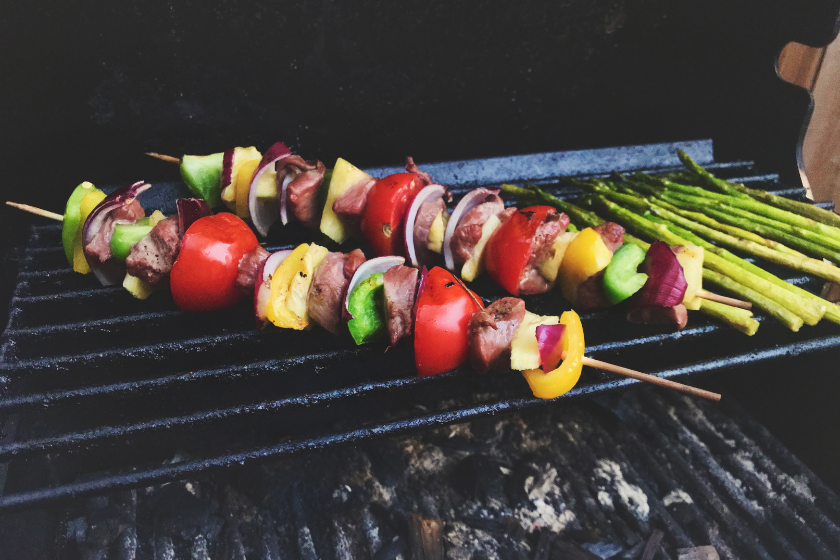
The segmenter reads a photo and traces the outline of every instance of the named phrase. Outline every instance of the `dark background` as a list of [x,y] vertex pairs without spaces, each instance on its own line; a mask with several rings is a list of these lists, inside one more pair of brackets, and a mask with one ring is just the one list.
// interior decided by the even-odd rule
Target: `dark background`
[[[425,162],[712,137],[718,159],[754,159],[765,172],[781,172],[789,184],[797,184],[796,148],[810,101],[809,94],[776,78],[775,60],[783,46],[792,39],[818,47],[832,40],[840,1],[799,1],[564,0],[552,2],[309,1],[292,3],[243,0],[29,2],[5,1],[0,26],[0,186],[3,197],[61,212],[69,190],[85,179],[99,186],[176,178],[177,168],[142,155],[146,150],[172,154],[217,152],[236,145],[266,146],[281,139],[305,156],[329,163],[341,155],[359,166],[398,165],[407,154]],[[753,403],[752,411],[838,490],[838,477],[832,475],[836,450],[820,441],[836,439],[840,424],[832,396],[833,370],[822,358],[730,379],[712,378],[709,382]],[[34,219],[4,207],[0,216],[3,256],[2,306],[5,311],[20,253],[13,249]]]

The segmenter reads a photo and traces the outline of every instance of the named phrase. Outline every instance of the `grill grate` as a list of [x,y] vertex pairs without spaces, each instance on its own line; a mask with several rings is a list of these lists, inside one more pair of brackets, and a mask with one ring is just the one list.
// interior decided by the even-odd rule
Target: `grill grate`
[[[152,558],[425,558],[547,559],[552,558],[640,558],[647,545],[662,536],[655,558],[679,558],[679,549],[712,545],[721,558],[836,558],[840,543],[840,499],[733,403],[711,404],[657,389],[646,388],[560,407],[469,422],[328,452],[316,458],[296,458],[246,469],[232,476],[190,478],[189,482],[115,494],[75,504],[67,509],[59,528],[59,558],[87,557]],[[438,555],[417,555],[418,521],[431,528],[425,540]]]
[[[424,379],[416,378],[410,348],[355,347],[349,337],[335,338],[322,332],[254,331],[247,305],[205,316],[177,311],[168,294],[158,293],[145,302],[135,300],[121,288],[97,288],[95,279],[68,272],[56,225],[32,227],[0,352],[0,418],[7,417],[6,438],[0,440],[0,462],[8,461],[9,474],[27,473],[26,482],[6,487],[0,510],[104,492],[118,487],[151,485],[264,459],[287,456],[539,405],[519,375],[476,376],[467,370]],[[616,314],[602,310],[581,315],[587,330],[587,355],[667,377],[678,377],[837,348],[840,340],[836,327],[824,323],[793,334],[774,321],[763,321],[758,334],[748,339],[693,313],[686,331],[666,334],[657,326],[631,325]],[[667,169],[675,166],[674,147],[682,147],[708,165],[711,158],[711,142],[698,142],[516,157],[425,166],[437,181],[452,185],[456,193],[476,185],[535,180],[566,199],[578,192],[551,184],[555,176],[646,168]],[[757,175],[749,162],[709,165],[720,174],[763,188],[803,198],[802,190],[787,189],[775,175]],[[576,388],[562,399],[574,399],[628,386],[637,382],[589,370]],[[556,314],[569,307],[556,293],[528,298],[527,307],[535,312]],[[821,282],[767,266],[770,270],[816,293]],[[491,298],[502,294],[486,280],[476,284],[476,292]],[[158,195],[174,200],[177,184],[157,186]],[[307,233],[293,230],[284,234],[286,243],[306,240]],[[194,459],[163,464],[178,452]],[[43,477],[32,476],[33,465],[46,466]],[[371,170],[379,176],[392,170]]]

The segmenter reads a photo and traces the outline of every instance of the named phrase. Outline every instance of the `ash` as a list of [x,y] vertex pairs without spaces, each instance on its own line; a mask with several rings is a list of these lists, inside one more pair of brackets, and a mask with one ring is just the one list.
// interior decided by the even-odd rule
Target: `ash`
[[814,490],[814,477],[791,459],[776,460],[719,407],[648,389],[592,402],[549,405],[532,412],[489,418],[287,460],[245,467],[222,474],[88,499],[66,508],[59,536],[59,559],[117,559],[345,559],[494,559],[609,558],[677,558],[690,549],[712,546],[720,558],[789,558],[832,557],[829,546],[840,544],[840,499]]

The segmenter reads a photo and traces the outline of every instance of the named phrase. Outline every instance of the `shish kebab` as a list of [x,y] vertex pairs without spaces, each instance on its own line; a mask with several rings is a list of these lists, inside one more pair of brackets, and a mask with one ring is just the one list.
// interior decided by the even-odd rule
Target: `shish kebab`
[[[519,300],[512,298],[506,298],[513,301],[501,300],[492,304],[488,311],[491,315],[482,317],[481,313],[474,313],[479,309],[474,309],[469,312],[471,319],[474,314],[478,318],[470,323],[469,336],[472,341],[477,341],[478,343],[466,346],[469,350],[473,364],[480,364],[475,369],[485,370],[494,365],[497,359],[508,352],[511,354],[511,365],[515,368],[522,370],[526,372],[534,370],[533,373],[539,372],[538,377],[529,376],[528,373],[525,374],[532,386],[535,392],[539,396],[547,397],[556,396],[553,392],[559,390],[555,387],[541,390],[536,387],[540,382],[546,383],[546,380],[552,378],[552,376],[544,373],[539,367],[552,367],[558,363],[546,354],[546,348],[554,348],[556,351],[560,346],[560,341],[565,341],[570,338],[575,339],[572,335],[562,336],[562,329],[560,329],[561,335],[541,334],[539,333],[550,333],[554,329],[548,328],[553,325],[570,323],[576,324],[572,317],[567,318],[565,314],[560,318],[541,318],[528,314],[528,321],[522,321],[526,317],[519,318],[518,315],[528,313],[524,311],[524,304]],[[142,184],[136,184],[131,187],[118,192],[111,196],[108,204],[103,203],[94,207],[95,213],[93,211],[89,212],[94,215],[92,220],[84,219],[85,225],[82,229],[81,236],[89,242],[85,244],[85,257],[91,257],[90,253],[97,254],[92,248],[98,245],[93,242],[95,237],[90,231],[97,228],[96,224],[104,223],[108,220],[100,218],[99,214],[106,216],[110,216],[113,222],[120,222],[129,221],[133,217],[142,216],[142,207],[139,213],[135,210],[131,210],[132,205],[136,203],[135,196],[144,189],[149,187]],[[179,221],[180,230],[187,233],[180,247],[180,254],[172,268],[173,286],[173,296],[178,303],[178,298],[177,294],[184,290],[174,288],[176,287],[173,285],[183,281],[177,279],[184,275],[178,273],[179,269],[188,268],[187,264],[180,267],[178,265],[179,261],[185,264],[189,261],[188,255],[195,254],[195,251],[185,250],[188,245],[191,245],[192,241],[187,240],[191,237],[200,237],[200,231],[192,231],[189,222],[190,211],[195,213],[196,200],[181,200],[178,205],[179,207]],[[512,313],[514,317],[513,322],[513,326],[508,325],[504,330],[512,336],[506,340],[497,348],[490,351],[490,358],[484,357],[483,364],[480,358],[475,358],[482,353],[478,349],[482,347],[480,343],[485,337],[477,334],[480,330],[475,321],[484,322],[480,324],[493,324],[492,330],[497,330],[497,322],[505,323],[510,321],[506,318]],[[415,349],[422,345],[420,341],[424,340],[435,339],[435,337],[424,336],[420,334],[428,323],[427,321],[423,320],[423,316],[428,314],[429,305],[421,305],[427,293],[431,298],[434,291],[432,288],[433,284],[430,284],[428,292],[422,289],[417,292],[417,299],[416,306],[410,306],[413,313],[407,313],[404,308],[402,313],[404,317],[409,317],[415,320],[415,327],[418,333],[415,337]],[[319,254],[325,257],[328,252],[324,248],[314,245],[311,247],[303,245],[290,254],[285,256],[293,263],[297,261],[304,262],[309,261],[308,264],[311,272],[317,275],[318,267],[321,263],[317,260]],[[449,370],[463,362],[462,358],[455,358],[460,354],[464,354],[464,349],[465,345],[461,344],[459,353],[454,351],[449,353],[451,359],[456,361],[440,366],[428,366],[423,364],[423,362],[418,355],[418,372],[422,374],[431,374]],[[517,346],[512,335],[528,330],[523,328],[526,324],[535,332],[529,336],[536,341],[536,345],[531,344],[532,350],[529,358],[523,357],[528,355],[527,350],[524,354],[516,351]],[[287,319],[290,315],[285,313],[288,309],[288,304],[284,309],[282,305],[279,308],[277,305],[278,301],[274,298],[271,305],[267,307],[266,315],[274,322],[282,322],[280,315],[285,315]],[[464,293],[471,294],[455,277],[441,269],[432,269],[432,272],[428,274],[427,278],[434,278],[439,277],[442,272],[451,279],[443,284],[447,289],[456,286],[452,279],[463,289]],[[166,220],[162,220],[154,224],[130,224],[142,227],[151,227],[158,230],[157,241],[161,239],[160,230],[166,230],[173,231],[174,217],[167,220],[168,225],[160,226],[156,224],[166,222]],[[103,263],[101,259],[99,263],[93,263],[95,270],[101,278],[105,277],[109,274],[105,269],[113,263],[106,259]],[[367,336],[375,334],[376,328],[364,328],[356,328],[356,333],[354,337],[357,341],[364,340]],[[270,289],[269,294],[275,292],[276,282],[273,281],[274,278],[284,278],[284,276],[279,265],[273,274],[268,274]],[[365,274],[360,275],[354,273],[353,278],[344,278],[349,281],[351,286],[357,277],[359,280],[354,288],[376,274],[368,272],[366,276]],[[348,312],[352,305],[354,291],[348,291],[347,297],[345,301],[344,311]],[[543,351],[538,363],[534,361],[536,354],[533,352],[538,348]],[[194,281],[187,293],[201,293],[201,289],[197,290]],[[225,222],[231,222],[232,216],[224,214],[213,218],[224,218]],[[178,305],[185,308],[189,308],[196,303],[183,302]],[[128,224],[114,224],[111,237],[114,242],[114,235],[115,231],[118,226]],[[117,239],[124,238],[116,244],[125,243],[126,234],[116,236]],[[257,287],[256,292],[265,291],[266,286],[264,280],[263,285]],[[574,380],[567,388],[561,390],[564,392],[572,387],[577,380],[576,376]],[[240,220],[236,227],[241,230],[246,227]],[[407,329],[404,328],[403,336],[411,332],[411,324]],[[297,320],[306,316],[307,311],[304,309],[303,316],[297,314]],[[276,311],[283,308],[283,313],[274,313],[272,318],[272,309]],[[480,304],[480,301],[472,294],[471,300]],[[349,325],[354,325],[357,318],[351,318]],[[392,269],[401,270],[395,266],[389,266],[387,273]],[[263,271],[265,275],[265,265],[269,260],[265,260],[262,265]],[[393,343],[394,339],[393,329],[389,329]],[[601,367],[604,365],[594,362],[590,362],[597,367]],[[414,293],[414,289],[407,289],[404,293]],[[230,223],[224,225],[229,229],[235,226]],[[364,323],[363,317],[364,312],[357,322]],[[85,213],[84,204],[79,203],[83,213]],[[572,363],[582,362],[582,360],[571,359]],[[95,192],[85,193],[83,198],[95,193]],[[255,237],[252,242],[256,250],[257,247]],[[150,236],[151,239],[147,239],[147,245],[150,240],[155,240],[155,236]],[[673,256],[671,252],[666,248],[665,252],[669,255]],[[526,209],[526,215],[535,211]],[[294,292],[292,285],[289,285],[290,293]],[[212,218],[203,218],[195,221],[208,220]],[[129,253],[134,252],[134,247],[130,248]],[[211,284],[218,286],[219,282],[212,282]],[[299,274],[293,276],[296,278],[303,277]],[[665,381],[658,378],[653,378],[660,382]],[[90,189],[89,185],[85,185],[85,190]],[[282,260],[274,259],[282,265]],[[134,245],[142,246],[143,244],[139,242]],[[199,307],[206,304],[206,300],[204,303],[200,303]],[[553,368],[552,372],[556,371],[560,368]],[[577,377],[581,372],[577,368]],[[382,266],[382,261],[375,265]],[[232,297],[229,290],[227,297]],[[255,303],[258,303],[259,298],[255,298]],[[403,318],[403,325],[408,322]],[[538,367],[527,367],[529,364]],[[555,219],[559,222],[563,217]],[[363,310],[364,304],[358,309]],[[125,215],[119,216],[120,211]],[[388,316],[389,321],[394,317]],[[355,330],[351,327],[351,334]],[[369,289],[368,294],[374,291]],[[218,302],[210,305],[219,305]],[[564,345],[568,346],[567,342],[563,342]],[[114,244],[105,243],[106,246]],[[72,216],[72,211],[67,214]],[[292,264],[292,272],[295,268]],[[416,279],[417,271],[414,271]],[[302,328],[299,324],[296,328]],[[374,263],[377,259],[369,262]],[[108,212],[103,211],[110,208]],[[580,333],[582,342],[582,331]],[[334,322],[331,323],[334,329]],[[544,215],[548,215],[548,210]],[[385,288],[384,281],[382,287]],[[144,236],[141,241],[147,237]],[[332,255],[341,255],[337,253]],[[141,271],[141,277],[144,271]],[[230,303],[224,303],[225,306]],[[461,328],[462,333],[465,330]],[[567,217],[565,222],[568,223]],[[275,257],[279,257],[276,253]],[[421,281],[421,285],[425,283]],[[385,309],[389,309],[388,305]],[[496,352],[495,356],[492,352]],[[102,245],[101,240],[99,244]],[[438,321],[431,321],[434,323]]]

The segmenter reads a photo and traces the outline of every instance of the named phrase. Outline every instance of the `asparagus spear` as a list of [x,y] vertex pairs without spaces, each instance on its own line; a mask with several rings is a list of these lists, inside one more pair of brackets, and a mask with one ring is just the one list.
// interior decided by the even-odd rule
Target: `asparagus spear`
[[752,318],[752,314],[750,311],[707,300],[702,300],[700,311],[705,313],[729,325],[750,336],[754,335],[758,329],[759,322]]
[[757,308],[761,309],[781,322],[796,333],[801,327],[804,321],[801,317],[778,305],[772,300],[764,296],[760,293],[738,282],[734,281],[730,278],[707,268],[703,268],[703,281],[716,285],[736,295],[741,298],[752,302]]
[[[749,288],[761,293],[789,311],[799,316],[808,324],[816,324],[824,314],[815,303],[782,288],[712,253],[705,256],[704,264],[708,268],[725,275]],[[606,198],[599,195],[595,200],[609,213],[647,236],[662,240],[670,244],[685,244],[687,241],[669,231],[665,226],[652,222],[633,212],[623,208]],[[754,244],[764,250],[777,253],[760,245]],[[799,330],[793,325],[788,325],[794,331]]]
[[[705,213],[716,220],[719,224],[724,223],[730,224],[744,229],[748,229],[756,234],[770,238],[796,248],[809,254],[828,259],[835,263],[840,263],[840,253],[826,246],[834,243],[827,240],[823,243],[816,243],[790,233],[785,224],[781,224],[778,228],[766,226],[735,215],[718,210],[712,203],[704,206],[702,200],[692,196],[675,193],[666,193],[661,195],[660,199],[683,209],[702,207]],[[808,232],[819,238],[821,236]]]
[[840,251],[840,242],[834,240],[807,230],[781,222],[738,208],[733,207],[727,204],[719,204],[716,209],[720,212],[744,219],[755,224],[786,232],[812,242],[826,246],[836,251]]
[[[643,200],[647,203],[655,202],[659,206],[700,223],[736,237],[752,241],[778,251],[791,255],[802,257],[806,257],[806,255],[800,252],[790,248],[776,241],[764,238],[752,232],[747,231],[743,229],[719,222],[701,213],[689,211],[674,205],[661,198],[656,197],[646,198],[641,194],[629,187],[623,187],[624,193],[616,193],[619,194],[629,194]],[[622,203],[626,198],[613,195],[611,199],[617,202]],[[610,194],[604,194],[609,198]]]
[[840,228],[824,224],[807,217],[760,202],[746,195],[740,194],[736,196],[729,194],[722,194],[698,187],[688,186],[643,174],[636,174],[644,180],[653,183],[669,191],[677,191],[682,193],[729,204],[782,222],[827,236],[840,241]]
[[793,200],[758,189],[748,188],[742,184],[732,183],[716,178],[700,166],[682,150],[677,150],[678,156],[687,169],[700,179],[702,183],[726,193],[736,195],[746,195],[763,202],[794,213],[807,217],[824,224],[840,228],[840,216],[831,211],[826,210],[809,203]]

